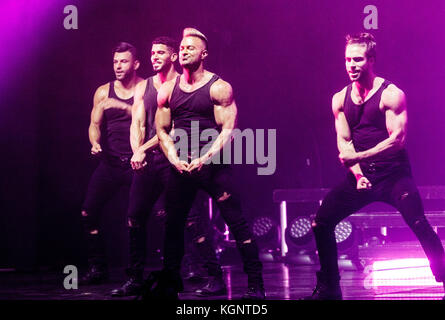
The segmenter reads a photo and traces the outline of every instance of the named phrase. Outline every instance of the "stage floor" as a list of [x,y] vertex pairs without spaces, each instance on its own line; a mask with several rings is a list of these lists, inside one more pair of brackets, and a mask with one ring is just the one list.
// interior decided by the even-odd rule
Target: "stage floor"
[[[363,270],[352,267],[341,268],[341,286],[345,300],[441,300],[444,296],[444,289],[442,283],[437,283],[429,272],[429,266],[393,266],[388,270],[374,270],[370,267],[374,261],[385,261],[402,257],[409,258],[425,258],[419,245],[410,243],[402,245],[398,244],[369,248],[362,248],[360,254]],[[62,269],[59,274],[54,272],[20,273],[9,271],[0,272],[0,300],[128,300],[134,297],[116,298],[110,296],[110,291],[122,285],[126,280],[123,268],[110,269],[110,279],[108,283],[95,286],[81,286],[77,289],[66,290],[63,285],[64,275]],[[286,262],[278,260],[264,263],[264,280],[268,300],[296,300],[311,294],[316,282],[315,271],[319,268],[317,263],[295,263],[296,259]],[[228,290],[227,295],[205,298],[211,300],[238,300],[246,290],[247,280],[240,263],[223,266],[224,277]],[[195,295],[194,290],[204,282],[185,281],[185,290],[180,295],[181,300],[203,300]],[[151,269],[146,269],[147,275]]]

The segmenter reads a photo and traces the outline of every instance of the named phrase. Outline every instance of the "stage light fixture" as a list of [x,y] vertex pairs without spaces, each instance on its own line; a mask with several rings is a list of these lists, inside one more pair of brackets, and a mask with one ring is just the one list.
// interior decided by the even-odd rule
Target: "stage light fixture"
[[353,227],[351,223],[349,221],[345,220],[346,221],[341,221],[335,228],[335,234],[336,242],[337,244],[344,243],[347,239],[351,237],[353,231]]
[[267,217],[259,217],[254,220],[252,229],[253,233],[256,237],[261,237],[265,236],[271,231],[274,226],[274,223],[271,218]]
[[267,251],[274,251],[278,250],[279,245],[279,241],[278,224],[271,218],[267,216],[256,217],[253,221],[252,226],[252,232],[260,248]]
[[296,245],[302,245],[306,244],[311,241],[312,235],[311,224],[311,220],[307,217],[300,216],[293,219],[289,225],[286,230],[286,239],[288,243],[292,243]]

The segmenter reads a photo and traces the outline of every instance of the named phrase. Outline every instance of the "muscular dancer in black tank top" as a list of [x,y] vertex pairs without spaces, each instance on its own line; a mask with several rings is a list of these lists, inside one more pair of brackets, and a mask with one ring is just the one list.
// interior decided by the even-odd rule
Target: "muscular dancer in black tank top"
[[386,202],[397,209],[419,240],[429,260],[432,271],[438,282],[445,282],[445,255],[441,242],[425,217],[420,196],[412,177],[410,165],[405,147],[407,120],[406,102],[404,93],[392,83],[375,75],[373,69],[375,61],[375,41],[372,35],[365,33],[348,37],[345,50],[346,70],[352,83],[334,95],[332,102],[340,160],[348,170],[346,180],[330,191],[323,201],[312,224],[320,261],[320,270],[317,274],[317,285],[312,295],[306,299],[343,299],[339,283],[340,279],[337,258],[337,250],[334,229],[339,222],[374,201]]
[[[131,109],[135,87],[142,79],[135,74],[139,66],[134,47],[127,43],[121,43],[113,50],[113,63],[116,80],[103,85],[96,90],[89,129],[89,138],[91,145],[91,154],[101,157],[101,162],[94,172],[89,182],[82,208],[81,215],[88,247],[88,260],[89,270],[81,279],[80,284],[97,284],[103,282],[107,277],[106,261],[101,229],[99,223],[101,212],[105,205],[121,187],[129,187],[132,176],[130,161],[132,153],[129,136],[131,120]],[[104,127],[105,136],[101,137],[101,126]]]
[[[146,253],[146,222],[154,207],[165,208],[165,188],[170,172],[170,165],[159,147],[155,125],[155,115],[157,108],[157,96],[159,87],[165,82],[173,79],[179,75],[175,70],[174,63],[177,58],[177,44],[174,40],[167,37],[158,37],[152,42],[151,61],[155,75],[141,82],[136,88],[131,133],[131,138],[134,154],[131,159],[131,164],[134,170],[134,174],[130,190],[128,217],[129,239],[129,265],[127,269],[128,281],[121,287],[112,291],[111,295],[117,297],[135,295],[139,294],[142,287]],[[219,295],[225,293],[225,287],[222,278],[222,271],[217,259],[212,240],[206,232],[202,208],[198,207],[192,210],[187,224],[193,242],[204,259],[210,279],[208,284],[197,292],[202,295]]]
[[125,284],[111,292],[111,296],[120,297],[139,294],[142,287],[146,253],[146,221],[165,187],[169,174],[169,164],[159,147],[154,124],[155,115],[157,108],[157,91],[164,82],[173,79],[178,75],[173,65],[177,58],[177,46],[174,40],[166,37],[160,37],[153,40],[151,54],[151,62],[156,75],[142,81],[136,86],[130,134],[131,150],[132,148],[131,166],[134,172],[133,179],[131,185],[128,211],[129,249],[129,264],[127,270],[128,280]]
[[[243,298],[250,299],[265,299],[262,274],[262,265],[258,256],[258,248],[252,236],[241,209],[241,202],[232,182],[230,167],[225,165],[207,164],[209,160],[218,154],[230,138],[235,125],[237,110],[230,84],[204,69],[203,62],[208,54],[206,37],[196,29],[186,28],[180,46],[179,60],[184,73],[174,80],[165,83],[158,92],[158,110],[156,116],[156,127],[161,146],[172,166],[172,173],[168,184],[166,196],[166,208],[167,218],[164,248],[164,267],[157,287],[152,292],[160,297],[176,298],[183,287],[180,271],[180,267],[184,252],[184,224],[198,190],[202,189],[210,195],[218,206],[222,215],[234,236],[244,264],[244,269],[248,278],[248,289]],[[173,141],[169,134],[173,123],[175,132],[179,131],[188,136],[189,141],[194,140],[191,134],[195,132],[192,128],[193,123],[199,123],[199,133],[208,128],[218,129],[219,134],[208,150],[201,151],[202,145],[192,146],[183,155],[178,155]]]

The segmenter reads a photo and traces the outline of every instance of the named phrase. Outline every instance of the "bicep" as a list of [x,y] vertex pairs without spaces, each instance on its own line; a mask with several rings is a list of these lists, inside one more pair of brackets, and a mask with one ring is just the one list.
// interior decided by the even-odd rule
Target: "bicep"
[[397,112],[392,109],[388,109],[385,114],[386,118],[386,125],[389,135],[393,134],[394,133],[399,134],[403,134],[403,136],[406,132],[407,126],[407,113],[406,109],[405,109],[401,111]]
[[224,128],[232,128],[234,127],[237,115],[237,107],[235,101],[231,101],[233,102],[226,106],[219,105],[215,105],[214,107],[214,111],[215,119],[216,123]]
[[103,115],[103,108],[97,105],[95,105],[92,110],[91,115],[91,123],[95,125],[100,125],[102,121]]
[[160,129],[169,129],[171,126],[171,112],[170,108],[163,107],[159,105],[155,115],[155,122],[157,130]]
[[335,126],[337,134],[337,137],[342,139],[346,141],[350,141],[351,139],[351,134],[349,126],[346,119],[344,112],[338,112],[338,113],[335,117]]
[[343,90],[339,93],[335,94],[332,99],[332,110],[335,120],[335,127],[338,139],[342,139],[346,141],[351,141],[351,134],[349,126],[343,109],[343,103],[344,97]]
[[404,134],[406,132],[408,119],[407,114],[406,99],[404,93],[400,90],[396,89],[390,91],[385,97],[385,102],[386,112],[385,110],[386,125],[388,132],[390,135],[394,133],[400,134]]
[[103,115],[103,108],[99,104],[107,98],[106,94],[106,90],[102,87],[99,87],[96,91],[94,95],[93,102],[93,107],[91,113],[91,122],[96,125],[100,125]]
[[234,127],[237,115],[237,107],[234,99],[233,92],[232,88],[230,84],[221,80],[219,80],[213,84],[211,88],[211,93],[212,99],[214,103],[214,113],[215,119],[217,124],[225,128],[232,128]]

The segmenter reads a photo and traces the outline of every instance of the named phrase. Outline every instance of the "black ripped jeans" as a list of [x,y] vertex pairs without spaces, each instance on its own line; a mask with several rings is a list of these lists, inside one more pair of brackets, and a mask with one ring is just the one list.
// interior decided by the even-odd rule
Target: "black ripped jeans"
[[[142,169],[134,172],[133,180],[130,189],[128,213],[129,241],[129,264],[126,272],[131,277],[142,278],[144,267],[145,266],[147,233],[146,223],[156,203],[163,200],[161,196],[165,189],[170,175],[170,164],[163,154],[158,148],[147,153],[146,157],[147,165]],[[163,209],[163,203],[159,205]]]
[[180,267],[184,252],[184,229],[188,213],[192,206],[198,190],[202,189],[208,193],[216,204],[235,239],[244,265],[244,270],[248,277],[248,286],[263,286],[262,271],[262,264],[259,259],[258,248],[252,236],[245,218],[242,212],[240,199],[238,194],[233,187],[231,170],[230,166],[210,164],[203,166],[201,170],[190,173],[179,174],[173,167],[166,192],[166,210],[167,216],[164,249],[164,270],[171,274],[175,282],[174,285],[178,291],[182,289],[182,282],[180,278]]
[[364,174],[372,183],[371,190],[356,190],[356,180],[352,173],[348,173],[346,180],[329,192],[326,196],[316,215],[313,227],[320,261],[320,272],[333,279],[339,276],[337,249],[334,230],[336,225],[342,220],[372,202],[381,201],[390,204],[400,212],[404,220],[419,240],[429,260],[433,274],[439,282],[445,281],[445,259],[443,247],[439,238],[430,225],[425,216],[422,202],[417,188],[412,178],[409,166],[394,168],[387,174],[381,173],[375,177],[371,174]]
[[[115,157],[104,154],[99,165],[95,170],[90,179],[82,206],[82,223],[88,248],[88,260],[90,266],[106,266],[105,249],[102,233],[100,226],[100,222],[102,210],[108,201],[113,198],[120,188],[125,188],[127,193],[132,180],[133,173],[130,164],[130,157]],[[99,231],[96,233],[90,233],[95,230]]]
[[193,206],[188,215],[186,223],[185,243],[187,247],[186,254],[191,265],[199,264],[200,257],[204,263],[203,267],[206,269],[209,276],[218,277],[222,277],[222,271],[214,246],[214,233],[210,224],[208,206],[208,200],[209,196],[203,191],[198,191]]

